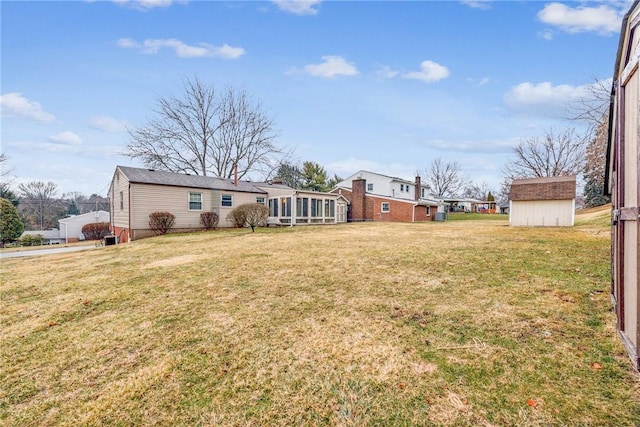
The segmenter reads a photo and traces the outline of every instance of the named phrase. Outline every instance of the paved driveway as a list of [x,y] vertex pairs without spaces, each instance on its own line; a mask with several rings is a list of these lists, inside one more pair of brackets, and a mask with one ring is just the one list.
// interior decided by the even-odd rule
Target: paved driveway
[[61,247],[48,249],[28,250],[24,251],[8,252],[4,252],[0,253],[0,259],[5,259],[18,257],[39,256],[51,254],[80,251],[91,249],[96,249],[95,245],[90,245],[84,246]]

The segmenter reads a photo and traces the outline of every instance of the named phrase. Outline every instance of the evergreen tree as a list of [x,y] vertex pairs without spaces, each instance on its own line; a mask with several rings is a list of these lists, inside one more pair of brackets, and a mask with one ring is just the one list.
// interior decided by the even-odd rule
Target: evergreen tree
[[80,213],[78,208],[73,200],[69,203],[67,210],[67,214],[71,216],[79,215]]
[[7,243],[18,239],[24,230],[24,225],[20,219],[16,208],[8,199],[0,198],[0,242],[3,248]]
[[317,163],[309,161],[304,161],[302,170],[303,184],[303,189],[321,192],[327,191],[327,174],[324,168]]

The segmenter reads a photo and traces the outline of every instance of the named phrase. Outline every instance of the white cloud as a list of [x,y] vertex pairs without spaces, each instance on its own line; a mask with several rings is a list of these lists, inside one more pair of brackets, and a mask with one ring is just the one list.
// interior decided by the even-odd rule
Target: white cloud
[[351,63],[348,63],[345,59],[340,56],[323,56],[322,58],[324,62],[317,64],[309,64],[304,67],[304,71],[309,74],[316,77],[331,78],[342,75],[345,76],[353,76],[359,74],[356,66]]
[[399,72],[394,70],[387,66],[379,66],[375,73],[378,77],[388,79],[397,77],[400,73]]
[[566,117],[569,112],[569,106],[580,100],[587,100],[591,98],[594,91],[598,91],[600,87],[609,87],[611,84],[611,78],[605,81],[576,86],[568,85],[554,85],[549,82],[544,82],[536,84],[528,82],[519,84],[511,88],[504,96],[504,102],[511,110],[522,113],[544,117],[550,117],[555,116]]
[[553,31],[549,29],[545,29],[539,33],[539,36],[545,40],[552,40],[554,35],[554,33]]
[[23,97],[21,93],[8,93],[0,96],[0,115],[5,116],[14,116],[21,117],[47,123],[53,122],[55,120],[55,116],[43,110],[40,104],[35,101],[31,101],[27,98]]
[[126,122],[107,116],[95,116],[90,119],[89,123],[93,128],[109,132],[120,132],[126,130]]
[[492,80],[488,77],[483,77],[483,78],[476,79],[478,78],[469,78],[466,80],[475,86],[480,87],[485,85],[489,83]]
[[449,70],[444,66],[432,61],[426,60],[421,63],[421,71],[415,71],[406,73],[402,75],[403,78],[408,79],[414,79],[429,83],[435,82],[443,79],[447,78],[450,74]]
[[428,139],[421,142],[422,145],[440,151],[451,152],[474,153],[494,154],[495,153],[507,153],[511,152],[513,148],[519,142],[519,138],[506,138],[508,139],[474,140],[455,140],[433,139]]
[[80,136],[70,131],[66,131],[50,137],[48,139],[52,142],[57,144],[75,146],[83,144]]
[[461,0],[461,3],[473,8],[482,9],[486,10],[491,8],[490,0]]
[[272,0],[272,2],[278,6],[282,10],[293,14],[300,15],[315,15],[319,12],[317,8],[320,4],[322,0]]
[[591,31],[603,34],[608,34],[616,32],[620,30],[621,22],[624,12],[621,8],[613,9],[610,4],[602,4],[596,7],[578,6],[574,8],[560,3],[555,2],[546,4],[544,8],[537,14],[539,20],[546,24],[558,27],[563,30],[570,33],[588,32]]
[[172,0],[113,0],[115,4],[128,7],[139,10],[146,11],[156,8],[165,8],[170,6],[175,2]]
[[225,59],[235,59],[245,54],[245,49],[238,47],[232,47],[226,44],[219,46],[215,46],[205,43],[200,43],[196,46],[188,45],[181,41],[176,39],[147,39],[140,43],[129,38],[120,38],[117,43],[119,47],[129,49],[138,49],[141,53],[148,54],[154,54],[158,53],[160,49],[165,48],[173,49],[177,56],[182,58],[201,57],[217,57]]

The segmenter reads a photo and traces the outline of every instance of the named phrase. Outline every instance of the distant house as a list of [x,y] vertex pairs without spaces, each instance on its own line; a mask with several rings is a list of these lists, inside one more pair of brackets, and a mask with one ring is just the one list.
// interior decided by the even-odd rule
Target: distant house
[[64,243],[64,239],[60,238],[60,233],[58,229],[52,228],[54,229],[42,230],[36,230],[24,231],[20,237],[21,238],[28,236],[34,236],[34,237],[39,235],[43,237],[42,243],[46,245],[59,244]]
[[640,243],[640,123],[638,106],[640,101],[640,3],[635,1],[623,19],[613,77],[612,92],[609,121],[609,132],[606,175],[605,179],[606,191],[612,198],[612,278],[611,295],[617,318],[617,330],[636,369],[640,369],[640,254],[638,250]]
[[[170,172],[149,169],[117,166],[109,190],[109,195],[111,210],[111,228],[120,243],[151,236],[155,233],[149,228],[149,214],[160,211],[169,212],[176,216],[173,232],[203,229],[200,219],[201,213],[208,211],[216,212],[219,216],[219,227],[232,227],[232,223],[228,221],[227,216],[234,208],[243,204],[257,203],[272,207],[269,223],[297,225],[299,224],[336,223],[338,200],[336,195],[325,193],[303,193],[283,185],[260,183]],[[298,216],[298,205],[301,210]],[[318,210],[321,203],[322,211]]]
[[575,216],[576,176],[564,176],[562,177],[552,177],[521,179],[517,179],[512,182],[509,195],[509,226],[529,227],[548,226],[573,226]]
[[422,185],[420,177],[416,177],[415,182],[366,171],[361,171],[338,183],[331,192],[343,196],[349,203],[347,217],[348,221],[379,221],[412,222],[431,221],[435,220],[438,208],[442,203],[429,197],[428,188]]
[[84,240],[84,236],[82,233],[83,226],[92,223],[108,223],[110,220],[110,215],[108,211],[98,210],[100,211],[91,212],[79,215],[73,216],[58,220],[59,224],[59,237],[66,243],[70,243]]

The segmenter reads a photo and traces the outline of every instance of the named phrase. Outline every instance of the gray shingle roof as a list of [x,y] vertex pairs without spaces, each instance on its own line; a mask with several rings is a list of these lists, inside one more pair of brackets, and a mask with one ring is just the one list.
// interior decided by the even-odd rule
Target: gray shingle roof
[[266,191],[262,190],[256,186],[256,183],[245,181],[238,181],[237,185],[234,184],[233,180],[199,175],[190,175],[157,170],[120,166],[116,166],[127,178],[131,183],[139,183],[182,187],[231,191],[245,192],[266,194]]

